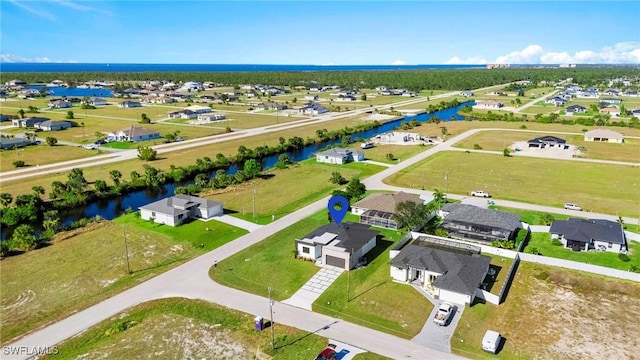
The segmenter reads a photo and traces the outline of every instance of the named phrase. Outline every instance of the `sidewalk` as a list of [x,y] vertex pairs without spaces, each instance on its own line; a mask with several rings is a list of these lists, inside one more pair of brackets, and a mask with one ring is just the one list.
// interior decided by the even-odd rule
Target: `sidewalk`
[[344,269],[327,265],[324,265],[307,283],[289,298],[281,302],[283,303],[308,310],[312,310],[312,305],[333,282],[339,277],[341,273],[345,271]]

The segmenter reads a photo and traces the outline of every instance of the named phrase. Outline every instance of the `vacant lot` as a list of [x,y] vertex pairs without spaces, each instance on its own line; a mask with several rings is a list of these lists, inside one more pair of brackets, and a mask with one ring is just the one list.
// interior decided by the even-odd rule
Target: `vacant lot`
[[[583,157],[587,158],[633,162],[638,162],[638,154],[640,154],[640,140],[631,138],[627,138],[623,144],[607,143],[600,143],[584,141],[584,136],[580,134],[573,135],[563,134],[549,134],[542,132],[537,133],[527,132],[505,131],[485,131],[469,137],[455,145],[457,147],[473,149],[476,144],[485,150],[501,151],[515,142],[526,141],[540,136],[551,135],[565,139],[568,144],[585,147],[587,151],[583,152]],[[624,128],[621,129],[616,128],[612,129],[628,136]]]
[[[171,231],[152,231],[153,225],[129,215],[121,218],[122,223],[105,222],[69,233],[60,234],[53,245],[23,254],[3,259],[1,263],[2,271],[0,275],[2,332],[0,340],[4,344],[11,339],[29,332],[38,327],[92,305],[184,262],[209,249],[222,245],[247,232],[215,221],[207,224],[216,235],[215,240],[209,235],[210,240],[196,239],[205,244],[204,249],[192,246],[189,240],[194,241],[193,236],[171,236]],[[205,232],[201,227],[202,222],[196,222],[176,228],[175,234],[200,234]],[[128,276],[125,254],[125,236],[128,244],[129,261],[132,274]]]
[[279,218],[321,198],[330,195],[333,190],[344,188],[345,185],[337,185],[330,183],[331,173],[338,170],[346,179],[363,178],[385,169],[381,166],[363,163],[351,163],[341,166],[322,163],[317,163],[314,158],[290,166],[286,170],[270,169],[265,177],[224,189],[206,191],[202,194],[217,201],[221,201],[229,212],[235,212],[234,215],[254,222],[253,211],[254,187],[255,189],[255,205],[256,215],[255,222],[263,224],[272,222],[272,215]]
[[[163,299],[142,304],[101,323],[79,336],[62,343],[59,347],[59,354],[50,358],[57,359],[101,359],[105,358],[126,359],[226,359],[230,360],[254,359],[261,354],[273,359],[311,359],[326,346],[327,340],[317,335],[282,325],[277,325],[275,329],[275,349],[271,349],[271,340],[270,331],[254,331],[253,316],[202,301],[182,299]],[[355,359],[386,359],[368,352],[365,357]]]
[[[610,358],[619,359],[637,359],[640,352],[640,331],[636,315],[640,310],[640,284],[563,269],[527,263],[521,263],[505,303],[498,306],[490,304],[477,304],[465,310],[451,342],[453,351],[463,356],[478,359],[594,359]],[[485,331],[490,329],[500,332],[507,339],[504,348],[497,356],[481,352],[481,342]]]
[[96,151],[90,151],[85,149],[72,146],[57,145],[52,147],[47,145],[43,144],[12,150],[4,150],[0,151],[0,171],[9,171],[17,169],[11,164],[15,161],[19,160],[24,161],[27,165],[32,166],[43,165],[63,161],[78,159],[92,156],[99,153]]
[[[447,189],[450,193],[467,194],[473,190],[486,190],[497,198],[560,207],[566,202],[576,202],[589,211],[630,216],[637,215],[637,203],[640,196],[640,167],[577,162],[535,158],[509,157],[487,154],[455,152],[441,152],[415,165],[401,171],[384,180],[390,184],[407,187],[414,183],[429,188]],[[448,185],[443,179],[448,172]]]

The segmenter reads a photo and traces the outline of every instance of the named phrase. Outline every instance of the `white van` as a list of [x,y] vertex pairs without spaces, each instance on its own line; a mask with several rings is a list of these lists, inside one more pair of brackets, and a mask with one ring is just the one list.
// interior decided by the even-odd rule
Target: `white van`
[[501,339],[501,335],[497,332],[491,330],[487,330],[482,341],[482,349],[487,352],[495,354],[497,352]]

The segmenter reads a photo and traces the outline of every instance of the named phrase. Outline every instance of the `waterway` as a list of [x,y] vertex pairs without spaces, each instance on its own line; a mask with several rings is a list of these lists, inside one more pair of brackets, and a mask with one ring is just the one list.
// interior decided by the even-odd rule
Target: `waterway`
[[[98,199],[88,204],[83,208],[66,209],[60,211],[63,224],[67,225],[82,218],[91,218],[97,216],[111,220],[123,214],[129,209],[136,211],[139,207],[174,195],[175,187],[193,184],[192,180],[179,183],[166,184],[158,188],[135,191],[114,199]],[[435,112],[431,114],[423,113],[409,116],[385,123],[376,128],[351,135],[352,141],[358,138],[366,139],[391,131],[400,126],[402,121],[410,121],[414,119],[422,123],[430,120],[432,116],[437,116],[444,122],[449,121],[452,116],[457,120],[464,119],[457,114],[461,108],[470,103],[464,103],[455,107]],[[290,160],[296,162],[308,159],[320,149],[340,143],[341,138],[307,146],[300,150],[286,153]],[[278,160],[279,154],[262,159],[262,169],[273,168]],[[4,239],[11,234],[12,229],[2,228],[0,235],[0,239]],[[226,170],[227,174],[235,174],[238,170],[237,166],[233,165]],[[215,171],[211,175],[215,175]]]

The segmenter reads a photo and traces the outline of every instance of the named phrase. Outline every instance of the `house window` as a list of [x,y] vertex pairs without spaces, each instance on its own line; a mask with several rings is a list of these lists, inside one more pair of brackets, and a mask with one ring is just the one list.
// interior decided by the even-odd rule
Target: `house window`
[[179,214],[178,217],[179,220],[183,219],[184,215],[185,214]]
[[305,246],[302,247],[302,252],[305,254],[309,254],[310,252],[310,248]]
[[610,241],[608,244],[608,248],[612,248],[612,244]]
[[151,215],[152,217],[156,217],[156,213],[154,212],[152,212]]

